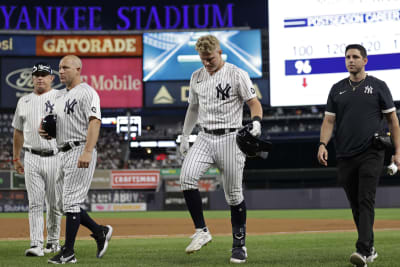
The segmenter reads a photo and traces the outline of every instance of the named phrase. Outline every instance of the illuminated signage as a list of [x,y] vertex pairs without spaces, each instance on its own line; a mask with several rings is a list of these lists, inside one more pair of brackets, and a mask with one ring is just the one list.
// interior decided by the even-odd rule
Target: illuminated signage
[[[48,6],[18,5],[13,4],[9,5],[0,5],[0,28],[6,30],[40,30],[87,31],[111,29],[112,30],[135,30],[158,29],[178,29],[201,28],[224,28],[235,27],[234,22],[234,10],[235,4],[227,2],[220,4],[211,4],[147,5],[126,6],[115,4],[116,7],[95,5],[93,6]],[[110,18],[115,18],[111,22]]]
[[141,189],[155,189],[158,187],[160,180],[160,170],[147,170],[115,171],[113,170],[111,173],[111,185],[113,189],[118,188]]
[[54,73],[54,79],[52,84],[52,88],[57,89],[63,88],[63,84],[59,81],[58,69],[59,59],[54,58],[32,57],[4,57],[1,61],[1,76],[2,78],[0,83],[2,89],[0,90],[1,98],[0,106],[4,108],[15,108],[19,98],[29,93],[33,92],[32,69],[33,65],[39,62],[46,62],[51,65]]
[[[189,81],[166,81],[162,82],[145,82],[145,96],[144,103],[146,108],[151,108],[155,107],[160,108],[166,108],[187,107],[188,103],[189,89],[190,91]],[[269,98],[269,81],[265,79],[252,79],[253,85],[256,92],[257,96],[263,106],[264,105],[269,106],[270,103]]]
[[0,55],[15,55],[34,56],[36,51],[34,50],[36,49],[35,36],[29,36],[7,35],[0,35]]
[[44,35],[42,36],[37,36],[36,41],[36,54],[46,56],[59,56],[69,54],[74,54],[80,56],[142,56],[142,38],[140,35],[118,36],[63,36],[65,35],[53,36]]
[[142,58],[82,58],[82,80],[92,86],[97,92],[99,94],[102,108],[119,108],[142,107],[142,90],[143,86],[142,79]]

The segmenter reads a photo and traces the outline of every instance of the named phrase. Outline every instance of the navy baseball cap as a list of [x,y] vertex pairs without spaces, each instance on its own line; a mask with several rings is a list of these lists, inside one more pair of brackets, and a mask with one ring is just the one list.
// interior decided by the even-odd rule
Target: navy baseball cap
[[53,74],[53,72],[50,65],[46,63],[42,62],[38,62],[40,63],[35,64],[32,69],[32,75],[36,75],[40,74],[51,75]]

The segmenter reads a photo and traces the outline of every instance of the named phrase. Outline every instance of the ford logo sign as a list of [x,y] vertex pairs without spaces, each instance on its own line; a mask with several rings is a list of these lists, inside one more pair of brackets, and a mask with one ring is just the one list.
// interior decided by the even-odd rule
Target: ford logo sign
[[[11,72],[7,75],[5,80],[8,86],[9,86],[17,90],[28,92],[32,92],[33,91],[32,70],[31,68],[25,68],[23,69],[19,69]],[[52,87],[54,89],[58,89],[62,87],[64,85],[60,82],[59,78],[59,74],[58,72],[53,70],[54,76],[55,74],[55,79],[53,80]]]

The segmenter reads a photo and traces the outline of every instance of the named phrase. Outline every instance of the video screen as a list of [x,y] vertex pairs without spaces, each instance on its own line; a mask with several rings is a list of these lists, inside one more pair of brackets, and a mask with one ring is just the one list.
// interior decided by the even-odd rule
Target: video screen
[[225,61],[234,64],[248,72],[251,78],[258,78],[262,77],[262,63],[261,40],[261,34],[259,30],[233,30],[228,31],[189,32],[143,33],[143,81],[190,80],[191,74],[196,70],[203,66],[195,47],[196,42],[199,37],[208,34],[214,35],[219,39],[222,51],[222,56]]

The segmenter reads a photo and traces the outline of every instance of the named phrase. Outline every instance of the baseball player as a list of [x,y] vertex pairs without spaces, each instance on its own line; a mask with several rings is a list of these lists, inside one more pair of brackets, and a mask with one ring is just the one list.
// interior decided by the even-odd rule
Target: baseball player
[[[55,204],[56,203],[55,186],[56,172],[58,164],[57,149],[55,140],[46,140],[39,137],[38,130],[40,122],[45,115],[53,113],[55,101],[59,92],[50,87],[54,78],[51,67],[46,63],[38,63],[33,66],[32,72],[32,76],[34,91],[30,94],[24,96],[19,99],[12,124],[14,128],[13,145],[13,161],[15,170],[20,174],[25,174],[25,181],[29,202],[29,220],[31,247],[25,251],[25,256],[44,256],[44,253],[56,252],[60,250],[59,241],[61,216],[62,214]],[[44,226],[43,213],[43,204],[45,200],[47,211],[46,215],[47,237],[47,244],[45,249],[43,249],[43,230]],[[20,159],[21,149],[25,151],[24,166]]]
[[[96,164],[97,154],[95,147],[98,137],[101,124],[100,99],[95,90],[87,84],[82,82],[80,77],[82,66],[81,60],[77,56],[69,55],[62,58],[59,65],[60,81],[66,85],[66,89],[61,90],[61,96],[56,101],[55,108],[57,119],[56,141],[59,148],[60,167],[57,175],[56,186],[57,193],[62,197],[57,201],[66,216],[66,239],[64,245],[59,253],[47,261],[54,264],[77,263],[74,252],[74,245],[76,237],[80,224],[92,231],[92,237],[97,241],[97,257],[101,258],[105,253],[112,235],[113,229],[110,225],[104,226],[100,225],[90,218],[87,212],[80,208],[88,192],[92,179]],[[39,133],[44,137],[49,137],[42,129]]]
[[[193,253],[211,241],[212,237],[204,221],[201,198],[198,188],[198,180],[212,165],[216,164],[220,170],[222,178],[226,201],[230,205],[233,240],[232,254],[230,259],[232,263],[246,263],[247,251],[245,246],[246,224],[246,207],[242,191],[243,171],[246,157],[236,144],[236,131],[242,127],[243,103],[246,102],[250,109],[253,122],[251,134],[258,137],[261,133],[262,107],[257,97],[248,73],[232,64],[222,61],[222,52],[218,39],[212,35],[207,35],[199,38],[195,47],[204,66],[193,73],[190,80],[189,103],[183,127],[180,151],[185,157],[181,172],[180,180],[185,200],[196,230],[191,242],[186,249],[186,253]],[[189,150],[188,138],[197,122],[202,128],[194,144]]]

